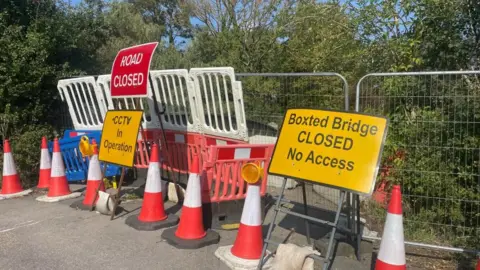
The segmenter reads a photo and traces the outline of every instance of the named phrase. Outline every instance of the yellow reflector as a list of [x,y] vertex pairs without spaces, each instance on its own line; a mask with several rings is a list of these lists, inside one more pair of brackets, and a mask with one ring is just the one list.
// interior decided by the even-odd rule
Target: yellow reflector
[[252,184],[258,182],[263,172],[262,168],[261,168],[257,165],[253,163],[247,163],[242,166],[241,173],[242,177],[247,183]]

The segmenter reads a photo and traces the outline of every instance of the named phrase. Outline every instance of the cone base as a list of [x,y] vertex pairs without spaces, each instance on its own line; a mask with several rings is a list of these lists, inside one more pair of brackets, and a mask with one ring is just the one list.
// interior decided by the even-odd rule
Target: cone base
[[216,244],[220,241],[220,237],[218,233],[214,231],[208,230],[207,229],[205,237],[199,239],[191,240],[187,240],[176,237],[175,234],[177,227],[175,227],[164,230],[161,236],[163,240],[164,239],[171,245],[179,249],[196,249],[211,245]]
[[159,222],[167,219],[167,215],[165,212],[163,200],[163,192],[155,193],[144,192],[142,207],[138,216],[139,221],[146,223],[155,222]]
[[[227,246],[222,246],[218,248],[215,252],[215,256],[228,266],[231,269],[254,270],[256,270],[258,266],[260,259],[254,259],[252,260],[248,259],[244,259],[234,256],[231,252],[233,245]],[[267,256],[271,253],[267,249],[265,256],[268,259],[264,263],[262,269],[270,269],[272,266],[273,259],[271,256]]]
[[3,176],[2,181],[1,189],[0,191],[0,195],[7,195],[16,194],[21,192],[24,191],[22,187],[20,179],[17,173],[16,175],[11,175]]
[[231,251],[233,255],[240,258],[252,260],[259,259],[261,255],[263,247],[262,225],[252,226],[241,224],[238,231],[237,236]]
[[97,202],[98,198],[97,194],[97,190],[105,192],[104,184],[103,181],[99,180],[96,181],[88,180],[87,179],[87,183],[85,195],[83,202],[83,204],[88,206]]
[[33,192],[32,188],[15,193],[5,194],[0,194],[0,198],[5,199],[20,197],[25,196]]
[[175,235],[180,238],[187,240],[192,240],[201,239],[205,237],[206,233],[204,228],[202,207],[190,208],[192,207],[182,206],[181,219]]
[[132,215],[128,217],[125,221],[125,224],[137,230],[142,231],[154,231],[163,228],[170,227],[174,226],[178,224],[179,218],[175,215],[169,214],[166,219],[162,220],[163,221],[149,222],[144,222],[139,220],[138,217],[140,215]]
[[46,202],[57,202],[65,200],[70,199],[76,198],[81,196],[81,193],[79,192],[74,192],[67,195],[54,197],[50,197],[47,195],[40,196],[36,198],[37,201]]
[[405,264],[403,265],[396,265],[388,264],[378,259],[377,259],[375,263],[375,270],[405,270],[407,269]]
[[47,196],[51,198],[58,197],[58,198],[70,195],[72,193],[69,187],[69,185],[66,176],[63,176],[59,177],[52,177],[50,180],[49,184],[49,188]]

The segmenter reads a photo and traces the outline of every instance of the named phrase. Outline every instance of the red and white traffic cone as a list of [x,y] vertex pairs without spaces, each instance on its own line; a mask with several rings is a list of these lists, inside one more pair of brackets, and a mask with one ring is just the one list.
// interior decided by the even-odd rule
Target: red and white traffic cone
[[178,217],[174,215],[167,215],[164,208],[163,195],[163,190],[160,172],[159,155],[158,145],[155,142],[152,146],[149,166],[146,181],[142,206],[139,215],[133,215],[128,217],[125,222],[128,225],[138,230],[150,231],[157,230],[161,228],[170,227],[176,225],[178,222]]
[[[262,222],[260,184],[259,179],[249,179],[250,182],[247,187],[247,191],[242,213],[238,232],[235,241],[233,245],[219,247],[215,252],[215,256],[232,268],[238,267],[244,269],[256,269],[262,254],[263,245]],[[270,267],[271,260],[267,260],[263,265],[267,268]],[[253,166],[253,164],[247,164],[243,166]],[[257,174],[260,178],[261,173]]]
[[376,262],[375,267],[376,270],[391,270],[406,269],[405,248],[403,226],[402,205],[402,201],[400,187],[399,185],[394,185],[392,190],[391,197],[388,208],[387,215],[379,251]]
[[209,230],[205,230],[203,222],[202,200],[201,199],[202,194],[198,155],[195,155],[188,181],[179,224],[176,228],[167,229],[162,233],[162,237],[170,244],[178,248],[192,249],[199,248],[209,245],[218,243],[220,239],[219,233]]
[[39,179],[37,189],[46,189],[50,186],[49,185],[51,170],[51,161],[50,154],[47,147],[47,141],[46,136],[42,137],[41,148],[40,164]]
[[68,182],[65,173],[65,169],[62,154],[60,150],[60,146],[57,137],[54,140],[53,152],[52,157],[52,165],[49,185],[49,189],[47,195],[41,196],[35,200],[46,202],[57,202],[62,200],[74,198],[78,197],[82,194],[78,192],[71,193]]
[[72,203],[71,208],[77,208],[83,210],[90,210],[94,204],[98,201],[97,190],[105,192],[105,188],[104,184],[102,180],[102,175],[100,163],[98,157],[98,148],[95,139],[92,139],[93,150],[93,154],[90,158],[88,172],[86,189],[85,194],[83,201],[81,200]]
[[260,185],[257,183],[253,184],[249,184],[247,188],[247,192],[242,214],[240,225],[235,242],[231,250],[232,254],[237,257],[251,260],[260,258],[263,246],[262,225],[261,208]]
[[12,154],[10,145],[8,139],[5,139],[3,146],[4,150],[3,159],[3,165],[2,184],[0,193],[0,197],[4,197],[7,198],[23,196],[29,194],[33,190],[23,190],[23,188],[18,174],[16,168],[15,162]]

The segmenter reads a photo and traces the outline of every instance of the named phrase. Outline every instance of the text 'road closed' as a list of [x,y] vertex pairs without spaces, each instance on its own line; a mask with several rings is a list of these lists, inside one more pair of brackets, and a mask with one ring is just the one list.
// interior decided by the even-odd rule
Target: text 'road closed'
[[158,45],[158,42],[152,42],[138,45],[122,49],[117,54],[112,66],[110,90],[112,97],[148,97],[148,76],[152,57],[155,50]]
[[364,194],[371,194],[385,137],[388,119],[355,113],[322,110],[290,109],[285,116],[269,169],[269,173],[328,185]]

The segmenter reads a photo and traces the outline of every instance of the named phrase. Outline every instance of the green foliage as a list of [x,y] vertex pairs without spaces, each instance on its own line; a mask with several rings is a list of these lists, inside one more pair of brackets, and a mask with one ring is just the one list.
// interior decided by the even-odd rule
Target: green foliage
[[300,72],[313,72],[334,71],[346,76],[352,75],[351,73],[355,72],[359,54],[361,49],[360,43],[355,37],[355,29],[340,5],[306,3],[308,4],[298,4],[293,15],[288,14],[284,14],[279,18],[283,36],[289,39],[286,43],[287,62],[284,66],[287,71]]
[[[39,169],[40,163],[40,150],[41,140],[44,135],[47,139],[52,140],[55,134],[55,132],[51,126],[29,126],[20,134],[13,136],[9,139],[13,154],[13,157],[15,161],[17,171],[19,174],[23,187],[28,188],[35,186],[38,182]],[[3,154],[0,161],[0,164],[3,168]],[[1,178],[0,183],[1,185]]]
[[[480,83],[473,76],[455,77],[408,76],[404,77],[387,78],[374,83],[383,91],[369,93],[369,97],[377,97],[376,100],[362,100],[367,111],[388,116],[390,122],[386,144],[384,150],[379,181],[389,184],[402,184],[405,201],[406,234],[408,238],[424,241],[423,237],[432,237],[452,241],[462,245],[476,237],[475,229],[478,225],[478,214],[473,205],[480,200],[480,195],[477,180],[479,167],[478,150],[480,130],[474,127],[478,121],[478,100],[469,98],[480,90]],[[456,238],[461,234],[466,238]],[[450,224],[445,226],[438,224]]]
[[106,30],[108,38],[105,43],[98,48],[97,55],[98,58],[102,64],[102,73],[110,73],[112,63],[116,55],[120,49],[147,42],[159,41],[163,28],[162,26],[151,22],[146,22],[141,14],[137,12],[133,4],[120,2],[118,3],[114,3],[110,6],[110,10],[104,13],[104,26]]

